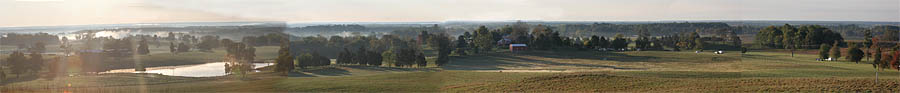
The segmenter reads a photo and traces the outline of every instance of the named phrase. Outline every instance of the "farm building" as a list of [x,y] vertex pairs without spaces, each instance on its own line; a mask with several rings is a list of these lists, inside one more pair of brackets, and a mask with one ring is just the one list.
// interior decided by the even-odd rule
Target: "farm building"
[[522,51],[527,50],[527,45],[525,44],[510,44],[509,47],[510,51],[514,52],[517,51]]

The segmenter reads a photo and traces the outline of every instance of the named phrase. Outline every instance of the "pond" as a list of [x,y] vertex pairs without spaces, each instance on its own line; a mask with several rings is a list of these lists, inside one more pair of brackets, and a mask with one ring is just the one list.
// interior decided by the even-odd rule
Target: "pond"
[[[160,67],[156,67],[146,68],[147,71],[134,71],[134,69],[119,69],[103,72],[100,74],[107,73],[156,73],[164,75],[173,76],[196,77],[209,77],[222,76],[227,75],[225,68],[225,62],[216,62],[214,63],[208,63],[196,65],[172,66]],[[273,65],[273,63],[254,63],[254,69],[263,67]]]

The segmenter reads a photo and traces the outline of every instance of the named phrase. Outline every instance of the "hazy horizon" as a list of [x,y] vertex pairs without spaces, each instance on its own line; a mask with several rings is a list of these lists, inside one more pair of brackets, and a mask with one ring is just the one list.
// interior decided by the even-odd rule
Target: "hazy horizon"
[[274,0],[194,0],[190,1],[174,0],[0,0],[0,11],[7,11],[0,18],[0,27],[41,26],[99,24],[154,23],[189,22],[226,22],[259,21],[310,22],[437,22],[462,20],[467,21],[539,20],[546,21],[667,21],[696,20],[700,21],[719,20],[752,20],[819,21],[856,21],[879,22],[900,22],[900,0],[856,0],[852,1],[836,0],[801,0],[797,1],[763,0],[746,1],[740,0],[664,0],[642,1],[580,0],[558,1],[518,0],[435,0],[421,1],[387,0],[374,1],[364,0],[338,0],[324,1],[304,0],[296,1]]

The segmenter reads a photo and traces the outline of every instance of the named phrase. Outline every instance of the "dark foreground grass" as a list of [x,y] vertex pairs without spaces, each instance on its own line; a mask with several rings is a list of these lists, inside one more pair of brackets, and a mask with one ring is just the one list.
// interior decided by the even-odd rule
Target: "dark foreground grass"
[[874,83],[874,78],[664,78],[642,77],[619,76],[604,74],[595,74],[565,74],[533,77],[517,80],[473,86],[464,88],[454,89],[459,91],[478,92],[813,92],[820,91],[843,92],[881,92],[900,91],[900,82],[896,79],[881,79],[879,83]]

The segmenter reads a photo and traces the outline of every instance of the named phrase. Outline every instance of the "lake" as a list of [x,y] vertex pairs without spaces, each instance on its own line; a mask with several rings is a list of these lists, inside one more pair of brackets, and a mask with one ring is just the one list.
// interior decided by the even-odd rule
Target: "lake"
[[[223,76],[228,74],[225,71],[225,62],[216,62],[214,63],[208,63],[196,65],[171,66],[146,68],[147,71],[134,71],[134,69],[119,69],[103,72],[100,74],[107,73],[156,73],[164,75],[173,76],[196,77],[208,77]],[[263,67],[273,65],[273,63],[254,63],[254,69]]]

